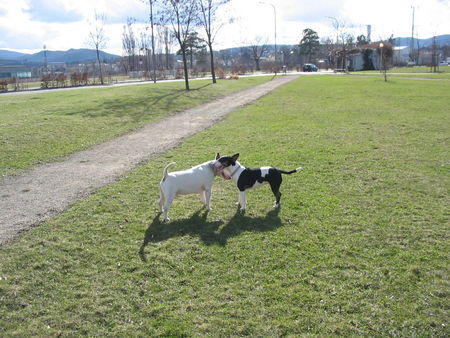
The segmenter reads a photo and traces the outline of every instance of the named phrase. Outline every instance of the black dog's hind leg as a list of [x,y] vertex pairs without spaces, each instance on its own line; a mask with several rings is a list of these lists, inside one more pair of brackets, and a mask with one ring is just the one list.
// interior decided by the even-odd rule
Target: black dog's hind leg
[[276,204],[275,202],[274,208],[279,208],[280,206],[281,195],[282,195],[280,191],[279,190],[281,183],[281,179],[280,182],[270,182],[270,185],[273,193],[276,199]]

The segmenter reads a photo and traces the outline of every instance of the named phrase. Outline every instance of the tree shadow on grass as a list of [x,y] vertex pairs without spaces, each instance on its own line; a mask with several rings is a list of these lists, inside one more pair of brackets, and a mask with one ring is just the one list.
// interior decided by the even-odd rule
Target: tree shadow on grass
[[[182,108],[176,109],[178,105],[178,101],[188,94],[190,92],[183,89],[175,89],[168,92],[162,89],[160,91],[161,95],[146,96],[142,95],[137,97],[120,97],[116,99],[104,100],[100,101],[97,106],[86,111],[77,109],[65,113],[65,115],[79,115],[85,117],[93,118],[109,116],[121,117],[128,116],[133,122],[139,122],[145,119],[150,114],[180,110],[184,110]],[[191,89],[191,92],[199,91],[211,85],[210,83]],[[153,93],[157,92],[156,88]]]
[[208,210],[200,209],[189,218],[177,221],[166,223],[160,222],[160,213],[155,217],[145,232],[144,240],[139,252],[141,259],[146,262],[145,248],[152,243],[161,242],[175,237],[187,235],[196,235],[207,245],[216,245],[225,246],[229,238],[237,236],[243,232],[261,232],[272,231],[283,225],[278,215],[280,209],[274,209],[270,211],[263,217],[249,217],[237,210],[234,216],[223,226],[224,222],[220,221],[207,221]]

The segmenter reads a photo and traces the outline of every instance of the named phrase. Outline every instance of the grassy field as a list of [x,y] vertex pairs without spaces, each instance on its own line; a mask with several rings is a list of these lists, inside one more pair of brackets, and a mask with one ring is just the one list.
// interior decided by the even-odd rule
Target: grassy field
[[[182,336],[280,336],[284,335],[351,336],[448,336],[449,300],[449,138],[449,84],[438,81],[392,81],[385,83],[380,79],[325,76],[307,76],[293,82],[237,112],[218,125],[189,139],[178,148],[132,171],[120,181],[75,204],[63,214],[23,235],[18,241],[0,250],[0,336]],[[273,198],[268,187],[248,193],[248,213],[240,214],[234,207],[238,192],[231,182],[216,178],[212,202],[213,210],[206,214],[195,195],[176,199],[171,210],[172,223],[162,224],[157,212],[158,184],[164,164],[176,160],[176,170],[210,160],[218,151],[224,154],[241,153],[240,163],[249,167],[272,165],[287,170],[303,165],[304,171],[284,178],[282,208],[279,212],[272,210]]]
[[[450,66],[443,66],[439,68],[439,73],[433,73],[431,67],[395,67],[388,70],[387,73],[390,78],[402,78],[406,77],[413,78],[418,78],[441,79],[450,79]],[[374,71],[363,71],[351,72],[352,75],[383,75],[378,71],[372,70]]]
[[[432,67],[424,66],[418,66],[416,67],[395,67],[389,70],[390,72],[397,73],[430,73],[434,72]],[[440,73],[450,73],[450,67],[448,66],[442,66],[438,67]]]
[[264,82],[271,78],[271,76],[242,78],[238,81],[220,80],[213,86],[209,80],[192,81],[192,90],[186,93],[183,82],[164,83],[119,87],[78,89],[67,91],[37,93],[0,97],[0,175],[13,175],[24,169],[86,148],[127,132],[131,129],[181,110],[186,109],[205,102]]

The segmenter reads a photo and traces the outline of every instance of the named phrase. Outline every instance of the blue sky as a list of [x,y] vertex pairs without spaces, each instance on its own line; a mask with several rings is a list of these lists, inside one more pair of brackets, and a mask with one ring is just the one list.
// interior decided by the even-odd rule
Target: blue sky
[[[234,17],[233,23],[224,25],[219,32],[216,41],[216,49],[250,44],[258,38],[270,43],[274,43],[275,21],[275,12],[277,23],[277,44],[297,44],[301,38],[301,31],[306,28],[311,28],[317,31],[320,37],[335,37],[336,33],[332,24],[334,20],[338,20],[347,32],[355,35],[366,34],[366,24],[372,24],[372,40],[385,39],[391,35],[398,36],[411,36],[411,28],[412,4],[416,9],[416,36],[423,38],[444,34],[450,34],[450,0],[285,0],[233,0],[222,9],[221,17],[225,23],[228,17]],[[148,9],[147,5],[141,0],[0,0],[0,48],[26,52],[35,52],[41,50],[45,44],[49,50],[63,50],[88,47],[88,35],[93,19],[94,11],[105,14],[107,18],[105,29],[108,40],[105,50],[121,55],[122,36],[123,26],[129,16],[136,18],[138,23],[135,28],[137,34],[145,31]]]

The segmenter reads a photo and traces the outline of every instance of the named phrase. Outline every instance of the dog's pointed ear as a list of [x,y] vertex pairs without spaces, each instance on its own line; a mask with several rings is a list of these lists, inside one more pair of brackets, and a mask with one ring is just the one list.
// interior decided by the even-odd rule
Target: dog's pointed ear
[[220,154],[218,153],[217,152],[215,159],[218,160],[220,158]]
[[232,157],[235,162],[238,158],[239,156],[239,153],[235,154],[232,156]]

